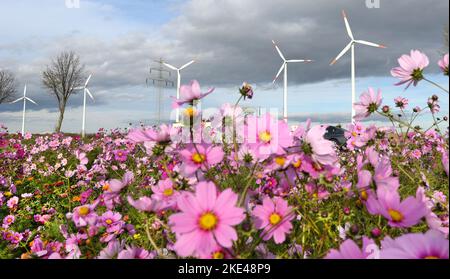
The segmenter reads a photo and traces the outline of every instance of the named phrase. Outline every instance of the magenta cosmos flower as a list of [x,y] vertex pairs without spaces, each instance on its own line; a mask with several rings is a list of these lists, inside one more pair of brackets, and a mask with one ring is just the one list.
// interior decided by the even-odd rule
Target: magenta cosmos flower
[[368,92],[363,92],[360,97],[360,102],[354,103],[353,106],[356,112],[356,114],[354,118],[356,121],[360,121],[368,117],[372,114],[376,112],[381,105],[382,103],[382,96],[381,91],[379,88],[377,94],[375,94],[375,92],[373,88],[368,88]]
[[427,207],[422,201],[411,196],[402,201],[397,190],[378,189],[377,194],[378,199],[372,196],[369,197],[367,201],[367,208],[371,214],[379,214],[387,218],[391,227],[401,227],[405,228],[413,226],[419,223],[422,218],[427,214]]
[[337,162],[338,159],[334,147],[334,143],[324,138],[324,134],[328,131],[326,131],[327,127],[325,126],[315,126],[308,131],[304,139],[303,151],[307,155],[311,156],[314,162],[324,165],[332,165]]
[[206,93],[202,93],[200,88],[200,84],[196,80],[192,80],[189,85],[182,85],[180,88],[180,98],[179,100],[175,100],[174,105],[174,107],[182,106],[182,105],[191,103],[195,101],[199,100],[207,96],[213,92],[214,88],[209,89]]
[[406,234],[399,237],[394,240],[388,238],[382,241],[382,249],[379,256],[383,259],[449,259],[449,240],[441,233],[435,230],[431,230],[424,234],[418,233]]
[[332,249],[324,259],[367,259],[376,258],[378,255],[376,251],[378,251],[378,247],[376,245],[374,241],[366,237],[363,237],[362,242],[362,250],[352,239],[348,239],[342,243],[338,250]]
[[449,75],[449,53],[445,54],[441,60],[439,60],[438,64],[442,71],[443,71],[444,75]]
[[263,229],[263,240],[267,241],[273,237],[275,243],[280,244],[284,242],[286,238],[286,234],[289,234],[292,228],[291,220],[294,219],[294,215],[292,212],[293,208],[288,205],[287,201],[283,200],[282,198],[276,197],[273,200],[267,197],[263,201],[263,205],[257,205],[253,210],[253,214],[256,218],[255,223],[257,229]]
[[392,76],[397,78],[401,80],[400,82],[394,85],[401,85],[407,83],[407,89],[413,83],[415,87],[424,77],[423,75],[423,71],[429,64],[429,60],[427,56],[423,53],[417,50],[411,50],[410,55],[403,55],[397,60],[400,66],[392,69],[391,72]]
[[237,225],[243,221],[245,217],[243,209],[236,207],[238,196],[231,189],[227,189],[218,195],[216,187],[212,182],[202,182],[197,185],[195,194],[187,192],[182,193],[177,201],[177,205],[181,212],[174,214],[169,217],[169,222],[173,232],[177,233],[177,240],[173,247],[179,256],[186,257],[200,254],[201,255],[213,253],[218,245],[227,248],[231,248],[234,241],[238,240],[237,234],[233,226]]
[[180,152],[183,162],[182,169],[185,175],[190,175],[194,174],[197,170],[201,169],[206,171],[206,168],[213,166],[219,163],[223,160],[224,153],[221,147],[215,147],[212,145],[191,145]]

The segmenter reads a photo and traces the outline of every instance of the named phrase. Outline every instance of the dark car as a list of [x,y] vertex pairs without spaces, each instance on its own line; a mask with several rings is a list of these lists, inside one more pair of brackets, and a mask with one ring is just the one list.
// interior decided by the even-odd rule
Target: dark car
[[333,126],[329,126],[328,128],[327,126],[327,131],[324,136],[325,139],[335,142],[338,146],[345,146],[347,142],[347,137],[346,139],[345,134],[346,130],[342,128]]

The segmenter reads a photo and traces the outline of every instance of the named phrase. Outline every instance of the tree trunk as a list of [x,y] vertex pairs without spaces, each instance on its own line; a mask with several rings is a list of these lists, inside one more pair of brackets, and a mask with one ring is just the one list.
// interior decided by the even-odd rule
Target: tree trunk
[[64,117],[65,107],[64,105],[61,109],[60,107],[60,112],[57,124],[55,130],[56,133],[60,133],[62,125],[62,124]]

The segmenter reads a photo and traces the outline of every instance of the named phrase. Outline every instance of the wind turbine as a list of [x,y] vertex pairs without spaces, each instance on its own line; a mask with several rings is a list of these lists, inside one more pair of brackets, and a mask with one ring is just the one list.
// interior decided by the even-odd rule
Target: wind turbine
[[350,50],[351,50],[351,70],[352,90],[352,119],[351,123],[353,123],[355,114],[356,116],[355,108],[354,110],[353,105],[356,101],[356,79],[355,56],[355,44],[360,44],[380,48],[386,48],[386,46],[362,40],[355,40],[346,15],[345,11],[342,11],[342,13],[348,35],[351,41],[348,44],[338,55],[331,63],[330,65],[334,65],[340,58]]
[[84,92],[83,101],[83,105],[82,132],[82,138],[86,137],[85,136],[85,132],[86,114],[86,108],[87,94],[94,102],[94,98],[90,91],[87,87],[92,76],[92,73],[87,79],[84,86],[75,88],[74,90],[83,90]]
[[286,123],[288,120],[288,110],[287,106],[288,88],[288,63],[298,63],[311,62],[314,60],[287,60],[274,40],[272,40],[272,42],[283,61],[283,63],[276,76],[274,80],[273,79],[273,84],[274,84],[280,75],[283,70],[284,70],[284,94],[283,113],[283,118]]
[[[177,93],[176,97],[178,101],[180,98],[181,77],[181,71],[189,66],[194,63],[195,63],[195,60],[193,60],[178,68],[176,68],[176,67],[164,62],[163,63],[165,66],[177,72]],[[180,111],[178,107],[176,110],[176,123],[179,123],[180,121]]]
[[24,93],[23,97],[20,98],[12,102],[11,103],[11,104],[16,103],[22,100],[23,100],[23,114],[22,125],[21,134],[24,135],[25,129],[25,124],[26,106],[26,102],[29,101],[36,105],[37,105],[37,103],[31,99],[26,96],[27,90],[27,85],[25,85],[24,89]]

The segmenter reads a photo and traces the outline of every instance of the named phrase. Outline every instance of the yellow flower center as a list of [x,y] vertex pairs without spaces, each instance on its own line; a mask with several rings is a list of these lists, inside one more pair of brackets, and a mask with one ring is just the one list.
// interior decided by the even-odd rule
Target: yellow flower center
[[201,164],[206,160],[206,156],[203,154],[196,153],[192,155],[192,161],[197,164]]
[[186,109],[185,110],[185,115],[189,117],[193,117],[194,116],[196,111],[195,112],[195,108],[191,107],[190,107]]
[[8,222],[6,223],[12,223],[12,218],[9,217],[6,221]]
[[282,218],[279,214],[275,213],[274,213],[270,215],[269,220],[271,225],[277,225],[282,219]]
[[172,188],[167,188],[169,189],[165,189],[163,192],[163,195],[168,197],[173,195],[174,192]]
[[360,194],[361,198],[365,201],[367,201],[368,197],[367,191],[363,190]]
[[102,189],[105,191],[108,191],[110,189],[110,185],[108,184],[104,184],[106,185],[103,185]]
[[262,142],[267,143],[271,141],[272,137],[270,133],[271,132],[266,131],[259,133],[259,138]]
[[84,206],[80,208],[79,209],[78,211],[81,216],[85,216],[90,213],[89,207],[85,206]]
[[428,256],[424,257],[424,259],[441,259],[439,257],[435,256]]
[[277,164],[282,167],[283,166],[285,165],[286,159],[283,157],[279,157],[275,158],[276,165]]
[[388,212],[392,219],[392,221],[397,222],[401,222],[404,218],[404,217],[401,212],[394,210],[390,209]]
[[302,161],[301,160],[297,160],[297,161],[293,163],[293,166],[296,168],[300,168],[302,164]]
[[213,259],[224,259],[225,257],[224,253],[220,251],[216,251],[218,252],[214,252],[213,255]]
[[199,220],[199,224],[201,228],[202,229],[208,231],[213,230],[216,226],[218,222],[217,216],[212,213],[209,212],[202,215]]
[[110,225],[114,222],[110,219],[107,219],[105,222],[106,224]]
[[357,137],[358,134],[356,132],[352,132],[352,135],[353,137]]

